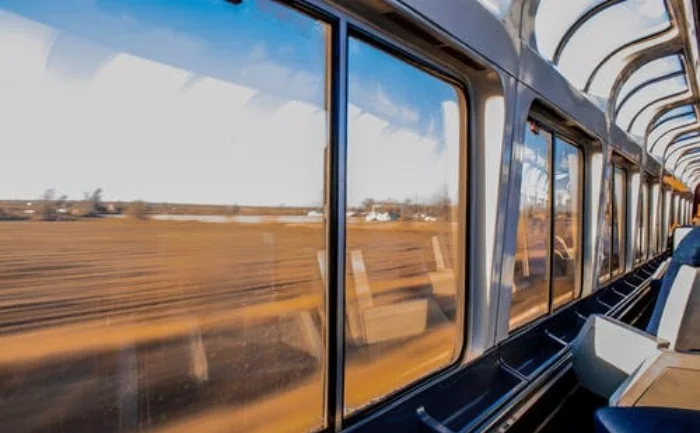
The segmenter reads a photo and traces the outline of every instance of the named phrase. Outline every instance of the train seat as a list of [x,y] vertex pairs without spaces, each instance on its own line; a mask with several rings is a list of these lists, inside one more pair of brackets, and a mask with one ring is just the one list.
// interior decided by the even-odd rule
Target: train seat
[[596,433],[642,433],[695,432],[700,431],[700,411],[696,411],[684,409],[649,407],[607,407],[596,410],[594,420]]
[[[692,308],[693,301],[690,306],[688,302],[692,286],[688,282],[678,281],[678,273],[682,267],[700,268],[700,226],[686,232],[674,251],[666,273],[662,279],[659,294],[652,315],[646,328],[647,332],[653,335],[657,335],[670,341],[676,341],[681,319],[688,307]],[[684,275],[685,280],[692,277],[692,272],[686,271]],[[664,319],[662,328],[662,316]]]
[[676,250],[661,281],[661,289],[648,327],[643,331],[608,317],[596,315],[590,317],[572,344],[574,370],[581,386],[605,398],[610,398],[640,367],[646,359],[658,355],[661,350],[685,350],[696,346],[698,319],[693,317],[692,310],[700,310],[700,246],[700,228],[689,232]]
[[673,252],[678,248],[679,244],[685,237],[688,234],[694,229],[694,226],[688,225],[684,226],[680,226],[674,229],[673,236]]

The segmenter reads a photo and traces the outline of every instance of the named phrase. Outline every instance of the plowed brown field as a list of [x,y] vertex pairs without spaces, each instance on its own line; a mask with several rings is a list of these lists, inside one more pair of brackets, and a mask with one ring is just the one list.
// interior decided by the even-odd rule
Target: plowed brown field
[[[0,222],[0,412],[4,431],[50,432],[221,431],[298,431],[320,426],[323,400],[323,351],[304,344],[304,332],[299,329],[299,317],[303,314],[323,338],[325,284],[322,276],[325,232],[322,224],[254,224],[185,222],[104,218],[66,222]],[[447,266],[453,267],[448,224],[395,223],[353,225],[347,251],[362,250],[375,303],[391,304],[397,300],[431,296],[428,273],[437,270],[431,238],[439,236]],[[403,379],[385,371],[414,370],[410,378],[448,362],[453,347],[454,329],[452,323],[431,323],[421,336],[385,344],[380,358],[370,350],[352,350],[348,373],[350,380],[367,380],[367,386],[401,386]],[[353,276],[348,272],[348,303],[355,297]],[[347,396],[350,403],[363,404],[363,397]],[[376,394],[361,387],[368,396]]]

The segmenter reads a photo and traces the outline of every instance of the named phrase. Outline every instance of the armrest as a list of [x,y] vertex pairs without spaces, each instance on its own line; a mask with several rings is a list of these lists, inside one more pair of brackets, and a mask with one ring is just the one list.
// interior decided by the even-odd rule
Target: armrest
[[572,344],[573,360],[573,367],[580,384],[592,392],[607,399],[620,387],[630,375],[634,373],[645,360],[659,353],[659,342],[657,338],[638,329],[608,317],[599,315],[591,315]]

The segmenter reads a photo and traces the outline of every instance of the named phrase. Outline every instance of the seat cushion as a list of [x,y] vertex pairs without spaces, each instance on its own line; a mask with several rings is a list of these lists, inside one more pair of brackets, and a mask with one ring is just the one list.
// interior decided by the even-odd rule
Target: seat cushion
[[683,239],[679,244],[677,249],[673,253],[670,264],[662,280],[660,291],[651,317],[646,329],[646,331],[653,335],[657,335],[662,314],[672,286],[675,279],[681,266],[686,265],[693,267],[700,267],[700,227],[696,227],[691,230]]
[[596,410],[595,415],[595,423],[596,433],[683,433],[700,432],[700,411],[670,408],[644,407],[606,407]]

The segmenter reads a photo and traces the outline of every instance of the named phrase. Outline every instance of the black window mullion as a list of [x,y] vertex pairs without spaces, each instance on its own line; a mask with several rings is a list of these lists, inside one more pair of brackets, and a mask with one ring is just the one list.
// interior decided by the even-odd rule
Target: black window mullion
[[[612,204],[611,245],[610,276],[611,280],[614,276],[616,269],[613,264],[612,256],[612,252],[617,251],[617,261],[620,262],[620,256],[619,245],[620,241],[617,226],[618,205],[616,199],[616,176],[617,166],[613,165],[613,166],[610,196],[612,201],[611,206]],[[617,242],[615,237],[616,233],[618,237]]]
[[346,21],[340,20],[332,26],[329,49],[330,53],[327,76],[330,110],[329,175],[327,181],[328,222],[327,226],[328,246],[327,260],[328,266],[328,279],[326,313],[328,330],[326,334],[326,346],[327,354],[325,408],[326,421],[331,430],[340,431],[343,426],[344,394],[345,328],[345,243],[347,155],[347,95],[348,29]]
[[551,131],[549,135],[548,151],[547,166],[547,170],[549,174],[549,204],[548,208],[549,212],[549,224],[547,248],[548,257],[546,274],[548,275],[548,315],[552,312],[553,307],[554,285],[553,267],[554,255],[554,236],[555,220],[554,201],[555,195],[554,190],[555,184],[554,163],[555,151],[554,147],[555,139],[555,132]]
[[608,198],[610,201],[611,217],[609,231],[610,235],[610,239],[608,255],[609,258],[608,263],[608,278],[611,280],[613,277],[613,259],[614,245],[615,223],[615,216],[614,193],[614,183],[615,165],[611,165],[610,181],[608,184]]

